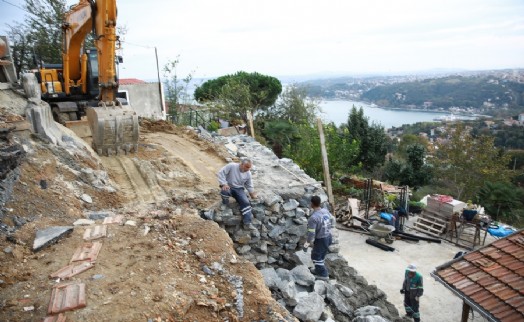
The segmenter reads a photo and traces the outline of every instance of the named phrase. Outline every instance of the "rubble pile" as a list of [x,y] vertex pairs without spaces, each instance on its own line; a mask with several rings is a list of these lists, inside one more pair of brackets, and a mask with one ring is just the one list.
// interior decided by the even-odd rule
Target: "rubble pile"
[[[332,280],[328,281],[315,280],[315,276],[308,269],[314,266],[310,258],[310,249],[304,253],[302,246],[306,239],[307,223],[310,213],[310,200],[313,195],[319,195],[325,207],[327,204],[327,197],[320,183],[311,178],[289,159],[278,159],[272,151],[247,136],[213,138],[224,144],[234,157],[251,159],[253,163],[252,176],[259,200],[252,200],[253,214],[253,224],[258,230],[253,231],[242,229],[242,217],[237,204],[232,202],[227,206],[222,206],[202,212],[202,217],[213,220],[226,230],[234,242],[237,253],[253,263],[260,269],[267,286],[271,289],[274,298],[302,321],[372,321],[401,321],[396,308],[387,301],[385,293],[370,285],[349,266],[347,262],[339,255],[338,235],[335,228],[333,234],[333,241],[326,261]],[[333,228],[336,221],[333,216]]]

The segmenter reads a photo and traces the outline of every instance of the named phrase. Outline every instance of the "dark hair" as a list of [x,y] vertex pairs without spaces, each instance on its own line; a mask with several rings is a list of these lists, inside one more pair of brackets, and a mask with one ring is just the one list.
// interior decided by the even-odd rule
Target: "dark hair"
[[311,197],[311,204],[316,207],[319,207],[321,202],[321,201],[320,197],[315,195]]

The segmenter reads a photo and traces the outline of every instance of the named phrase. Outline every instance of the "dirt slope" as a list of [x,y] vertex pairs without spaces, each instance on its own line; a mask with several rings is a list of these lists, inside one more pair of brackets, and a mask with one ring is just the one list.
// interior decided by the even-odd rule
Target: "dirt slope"
[[[191,132],[174,129],[160,122],[143,125],[139,150],[136,155],[97,159],[82,151],[53,146],[35,139],[27,132],[16,132],[16,139],[27,147],[28,155],[20,168],[20,176],[14,185],[11,200],[5,204],[6,211],[0,221],[11,229],[8,238],[0,238],[0,321],[36,321],[45,318],[52,288],[58,281],[49,279],[48,275],[67,265],[76,249],[82,245],[85,227],[76,227],[71,235],[37,253],[32,252],[31,247],[36,231],[51,226],[69,226],[88,211],[108,210],[135,222],[135,226],[110,225],[95,267],[71,279],[85,283],[87,288],[87,308],[65,313],[71,320],[86,321],[217,321],[259,320],[276,321],[288,315],[272,298],[256,268],[236,257],[230,237],[214,223],[202,220],[196,210],[219,201],[214,173],[225,163],[223,151],[195,138]],[[103,188],[97,188],[85,177],[86,169],[93,169],[102,179]],[[86,194],[92,197],[93,203],[84,202],[81,197]],[[242,280],[241,288],[234,283]],[[108,178],[102,177],[106,170]]]

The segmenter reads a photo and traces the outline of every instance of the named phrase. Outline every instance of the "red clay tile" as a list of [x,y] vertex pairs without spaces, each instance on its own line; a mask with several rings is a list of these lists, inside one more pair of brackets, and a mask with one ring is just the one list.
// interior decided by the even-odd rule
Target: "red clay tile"
[[500,278],[501,281],[507,284],[512,285],[512,283],[519,281],[522,277],[514,273],[513,273],[506,275]]
[[482,256],[481,258],[476,259],[473,261],[471,262],[482,268],[484,267],[488,267],[494,264],[495,263],[486,257]]
[[124,219],[124,216],[122,215],[118,215],[116,216],[112,216],[104,218],[103,224],[121,224]]
[[502,302],[497,298],[491,298],[487,300],[481,303],[480,303],[486,310],[490,311],[494,309],[496,307],[502,304]]
[[465,276],[459,273],[456,273],[456,274],[449,276],[446,279],[445,277],[445,281],[449,283],[449,284],[453,284],[459,281],[464,279],[465,277]]
[[85,262],[74,263],[64,267],[50,275],[50,278],[54,278],[67,279],[71,277],[81,273],[95,266],[94,265],[94,264],[88,261],[83,261]]
[[514,309],[508,305],[504,304],[502,304],[493,309],[490,313],[498,317],[497,315],[501,315],[503,316],[505,315],[504,312],[513,311],[514,311]]
[[514,244],[508,239],[510,238],[504,238],[506,239],[501,239],[493,242],[491,245],[498,248],[504,248],[512,244]]
[[501,267],[498,263],[492,262],[493,263],[488,266],[482,267],[483,270],[491,274],[491,271],[495,270]]
[[521,249],[521,246],[514,244],[513,244],[509,246],[504,248],[504,251],[508,253],[513,254]]
[[63,314],[61,313],[57,316],[49,316],[44,319],[43,322],[65,322],[66,320],[66,316]]
[[484,289],[479,292],[475,293],[477,294],[472,295],[472,299],[477,303],[484,301],[489,298],[492,297],[492,294],[486,290]]
[[107,226],[105,225],[96,225],[98,226],[91,227],[86,229],[83,236],[83,239],[87,241],[92,240],[98,239],[106,236],[107,234]]
[[478,284],[484,287],[486,287],[493,284],[497,282],[497,279],[491,276],[490,276],[483,278],[477,281]]
[[48,309],[48,314],[55,314],[67,311],[75,310],[86,306],[85,284],[81,283],[69,283],[54,286],[52,291],[51,298]]
[[486,289],[491,292],[496,296],[498,297],[498,293],[503,291],[509,289],[507,285],[506,284],[498,283],[494,283],[494,284],[487,286]]
[[76,250],[70,262],[82,261],[86,261],[95,262],[101,248],[102,244],[101,242],[92,242],[94,243],[87,242],[89,243],[85,243]]
[[524,296],[520,295],[520,296],[515,297],[508,300],[507,299],[507,303],[513,307],[517,308],[522,307],[524,307]]
[[499,320],[502,322],[522,322],[524,319],[524,315],[521,313],[513,311],[511,314],[504,317]]
[[482,271],[478,271],[470,275],[468,275],[469,278],[474,281],[477,281],[482,278],[488,277],[490,276],[486,273]]
[[475,252],[471,253],[469,253],[464,256],[464,259],[469,260],[467,261],[473,262],[478,259],[483,257],[483,255],[479,253]]
[[511,298],[515,297],[519,295],[519,293],[509,287],[504,290],[498,293],[497,294],[500,299],[504,301],[505,301]]
[[462,290],[463,293],[470,297],[474,294],[482,290],[483,289],[480,285],[476,284],[473,284],[463,289]]
[[471,266],[466,268],[461,271],[462,274],[468,276],[479,271],[479,268],[474,266]]
[[456,270],[450,267],[436,273],[441,277],[444,278],[455,273],[456,271]]
[[467,267],[470,267],[471,265],[472,264],[467,261],[463,260],[456,262],[451,265],[451,267],[455,268],[457,271],[461,271],[463,269]]
[[465,279],[458,282],[453,285],[458,289],[462,291],[465,288],[474,284],[474,282],[466,278]]

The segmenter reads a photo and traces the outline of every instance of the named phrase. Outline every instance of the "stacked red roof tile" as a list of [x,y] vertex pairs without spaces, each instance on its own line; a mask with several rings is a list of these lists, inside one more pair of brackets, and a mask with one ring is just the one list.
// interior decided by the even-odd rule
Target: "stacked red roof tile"
[[453,261],[438,268],[435,273],[439,277],[449,286],[460,293],[467,299],[491,315],[496,320],[505,322],[514,321],[524,321],[524,229],[503,239],[498,240],[483,248],[465,255],[457,261]]

